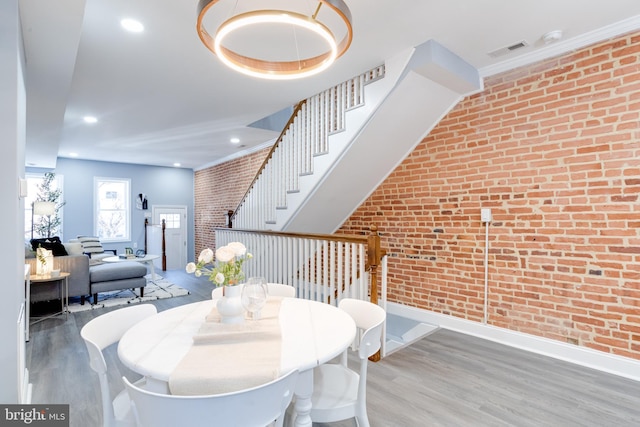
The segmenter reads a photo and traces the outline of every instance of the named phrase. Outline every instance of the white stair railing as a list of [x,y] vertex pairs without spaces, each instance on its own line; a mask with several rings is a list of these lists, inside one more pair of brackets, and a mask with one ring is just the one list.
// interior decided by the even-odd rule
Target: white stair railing
[[365,86],[385,76],[385,66],[382,65],[375,68],[301,102],[297,105],[289,121],[267,157],[235,212],[232,219],[235,228],[264,230],[276,224],[276,210],[287,208],[287,194],[300,192],[300,177],[314,173],[314,157],[327,154],[330,150],[329,136],[345,130],[346,120],[346,113],[350,110],[363,106],[365,101]]
[[[323,302],[336,306],[342,298],[353,298],[376,302],[380,301],[384,307],[386,300],[386,286],[382,288],[382,296],[377,285],[378,279],[386,285],[386,268],[385,255],[378,253],[379,260],[371,262],[369,256],[377,250],[369,251],[370,247],[379,248],[379,244],[372,246],[371,239],[379,239],[378,233],[368,236],[316,235],[218,228],[215,232],[216,247],[221,247],[233,241],[242,242],[253,256],[252,260],[244,263],[243,267],[246,278],[255,276],[264,277],[268,282],[285,284],[295,287],[297,297]],[[382,265],[382,275],[374,269]]]

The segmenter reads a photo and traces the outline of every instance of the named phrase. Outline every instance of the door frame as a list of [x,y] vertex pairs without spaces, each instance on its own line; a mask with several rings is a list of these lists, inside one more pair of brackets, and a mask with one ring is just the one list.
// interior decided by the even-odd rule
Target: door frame
[[158,220],[156,216],[158,211],[165,209],[179,210],[183,211],[184,217],[183,221],[184,227],[184,257],[185,257],[183,265],[186,265],[189,257],[188,249],[189,247],[189,236],[188,213],[188,205],[166,205],[151,205],[151,222],[155,224]]

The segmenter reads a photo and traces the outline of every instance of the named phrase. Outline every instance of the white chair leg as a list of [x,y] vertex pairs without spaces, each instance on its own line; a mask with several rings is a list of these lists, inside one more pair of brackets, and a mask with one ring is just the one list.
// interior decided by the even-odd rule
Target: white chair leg
[[368,419],[368,418],[365,413],[365,415],[363,416],[356,416],[356,422],[358,426],[359,427],[370,427],[370,425]]

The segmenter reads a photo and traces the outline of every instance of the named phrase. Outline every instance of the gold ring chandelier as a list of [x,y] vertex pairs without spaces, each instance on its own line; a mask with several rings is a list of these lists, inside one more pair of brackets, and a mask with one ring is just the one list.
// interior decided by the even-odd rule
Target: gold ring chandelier
[[[236,1],[234,9],[224,21],[218,25],[214,37],[210,35],[204,26],[205,17],[216,3],[220,6],[221,0],[200,0],[198,6],[197,32],[204,45],[227,66],[241,73],[255,77],[270,79],[294,79],[314,75],[326,69],[349,48],[352,38],[351,13],[346,4],[341,0],[319,0],[316,9],[309,16],[298,10],[238,10]],[[236,40],[244,34],[248,35],[252,28],[258,32],[267,26],[276,26],[290,30],[292,42],[295,46],[290,57],[268,58],[267,50],[271,52],[280,47],[278,42],[263,48],[265,57],[255,52],[246,54],[239,46],[232,47],[230,41]],[[323,46],[320,53],[316,52],[306,55],[305,47],[300,44],[303,33],[312,36],[317,46]],[[248,43],[255,51],[263,40],[254,31],[254,38]],[[321,16],[321,6],[327,6],[326,12]],[[339,42],[336,35],[340,29],[342,38]],[[303,2],[296,0],[298,5]]]

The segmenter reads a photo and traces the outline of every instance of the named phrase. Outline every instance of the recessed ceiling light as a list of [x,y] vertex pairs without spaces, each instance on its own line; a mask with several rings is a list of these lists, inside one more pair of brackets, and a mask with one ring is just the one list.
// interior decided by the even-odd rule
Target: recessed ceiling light
[[69,155],[71,157],[78,157],[78,153],[74,152],[70,152]]
[[97,118],[93,116],[84,116],[83,119],[84,122],[89,124],[93,124],[98,122]]
[[130,32],[138,33],[143,32],[144,28],[143,24],[139,21],[135,20],[136,19],[125,18],[120,21],[122,27],[126,30]]
[[240,142],[240,139],[235,137],[233,138],[232,139],[231,137],[230,142],[236,144]]
[[174,165],[172,166],[176,167],[180,167],[181,165],[181,163],[176,163],[178,162],[172,164]]

